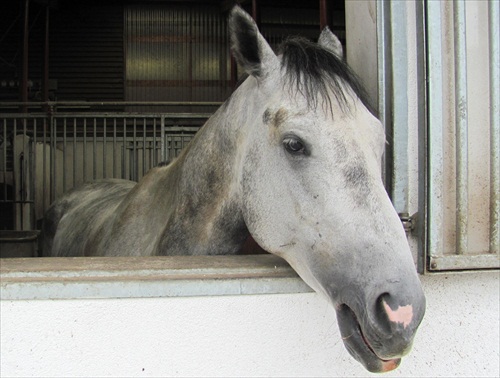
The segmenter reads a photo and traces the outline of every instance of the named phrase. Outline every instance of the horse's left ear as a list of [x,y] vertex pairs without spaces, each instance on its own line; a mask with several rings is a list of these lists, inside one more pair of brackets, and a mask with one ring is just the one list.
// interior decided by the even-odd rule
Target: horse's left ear
[[229,23],[232,52],[236,60],[245,70],[248,74],[258,78],[266,77],[266,73],[274,67],[278,61],[276,55],[260,33],[253,19],[239,6],[234,6],[230,13]]
[[323,30],[318,40],[318,44],[328,50],[332,52],[340,58],[344,57],[343,56],[343,50],[342,45],[340,41],[331,31],[327,25]]

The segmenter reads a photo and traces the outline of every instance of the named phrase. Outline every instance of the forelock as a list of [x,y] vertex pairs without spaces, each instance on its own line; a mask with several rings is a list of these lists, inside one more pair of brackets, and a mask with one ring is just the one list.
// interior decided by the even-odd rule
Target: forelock
[[305,97],[309,107],[316,108],[321,100],[324,108],[333,112],[331,92],[344,113],[351,112],[350,102],[347,96],[357,96],[373,114],[373,109],[370,105],[365,91],[356,76],[344,61],[332,52],[302,37],[294,37],[284,41],[279,49],[282,55],[281,69],[284,73],[286,86],[295,96],[299,94]]

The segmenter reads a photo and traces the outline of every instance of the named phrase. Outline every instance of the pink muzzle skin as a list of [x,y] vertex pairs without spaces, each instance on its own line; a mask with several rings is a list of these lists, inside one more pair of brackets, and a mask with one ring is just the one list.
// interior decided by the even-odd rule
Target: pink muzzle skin
[[383,303],[384,309],[387,314],[389,321],[395,323],[402,324],[404,329],[410,324],[413,318],[413,309],[412,305],[400,306],[395,310],[392,310],[390,306],[384,300]]

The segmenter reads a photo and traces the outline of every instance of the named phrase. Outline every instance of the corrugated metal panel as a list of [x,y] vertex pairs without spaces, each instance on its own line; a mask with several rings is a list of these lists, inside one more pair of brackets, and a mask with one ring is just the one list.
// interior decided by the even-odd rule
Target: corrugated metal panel
[[[126,101],[224,101],[231,92],[230,71],[230,60],[226,16],[217,5],[166,4],[128,5],[125,10],[126,75]],[[194,111],[188,107],[181,107],[176,111]],[[196,111],[204,112],[211,109],[196,108]]]
[[84,2],[63,2],[60,8],[52,11],[50,23],[50,78],[57,81],[57,100],[85,100],[90,101],[123,100],[124,96],[123,73],[124,69],[123,58],[123,5],[114,2],[108,3],[92,1]]
[[498,2],[457,2],[428,2],[427,7],[428,19],[429,127],[429,269],[434,270],[444,270],[500,267],[500,256],[498,242],[499,225],[498,214],[498,165],[499,156],[498,145],[499,133],[498,128],[499,116],[497,95],[498,91],[498,32],[499,28]]

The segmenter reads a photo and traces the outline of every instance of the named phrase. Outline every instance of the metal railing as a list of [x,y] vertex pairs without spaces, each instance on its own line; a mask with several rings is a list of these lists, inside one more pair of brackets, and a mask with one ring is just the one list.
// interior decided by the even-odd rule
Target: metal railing
[[[23,230],[37,229],[44,212],[55,199],[72,188],[88,181],[109,178],[119,178],[137,181],[152,167],[175,158],[209,117],[211,113],[173,113],[99,112],[89,108],[78,112],[53,112],[56,108],[61,110],[61,104],[40,103],[28,105],[49,108],[46,113],[10,113],[0,114],[0,229]],[[92,103],[89,107],[102,106],[156,106],[151,103]],[[190,103],[189,106],[207,106],[207,103]],[[68,103],[63,106],[75,106],[75,103]],[[8,106],[19,106],[16,102]],[[162,106],[166,103],[156,103]]]

